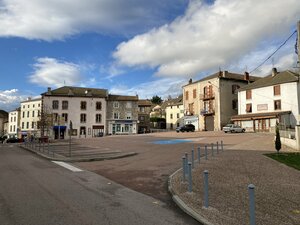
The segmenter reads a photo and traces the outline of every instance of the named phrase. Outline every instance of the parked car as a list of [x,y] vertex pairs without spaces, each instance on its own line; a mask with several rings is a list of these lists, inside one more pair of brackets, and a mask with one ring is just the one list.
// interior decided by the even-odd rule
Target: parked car
[[7,143],[17,143],[21,142],[21,139],[20,139],[16,137],[11,137],[7,139],[6,142]]
[[223,131],[226,133],[229,132],[234,133],[232,132],[237,133],[241,133],[245,132],[245,129],[237,125],[233,124],[227,124],[227,125],[223,127]]
[[0,137],[0,142],[2,143],[9,137],[6,135],[4,135]]
[[195,126],[192,124],[186,124],[180,127],[177,127],[176,130],[177,134],[179,132],[186,132],[184,131],[190,132],[188,131],[194,132],[195,130]]

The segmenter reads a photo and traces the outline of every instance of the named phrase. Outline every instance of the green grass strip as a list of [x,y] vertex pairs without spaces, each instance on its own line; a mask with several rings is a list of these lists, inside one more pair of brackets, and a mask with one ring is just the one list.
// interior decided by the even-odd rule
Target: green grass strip
[[267,156],[282,163],[286,164],[286,165],[294,168],[298,170],[300,170],[300,153],[278,153],[280,154],[274,153],[267,153],[269,154],[264,154]]

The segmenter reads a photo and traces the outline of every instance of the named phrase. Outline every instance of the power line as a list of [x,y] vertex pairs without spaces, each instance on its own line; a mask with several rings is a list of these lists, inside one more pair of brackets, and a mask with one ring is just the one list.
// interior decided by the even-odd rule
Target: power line
[[297,30],[295,30],[280,46],[269,56],[260,64],[254,69],[248,73],[251,73],[255,71],[260,67],[267,61],[275,54],[276,54],[277,51],[286,44],[289,39],[296,33],[297,33]]

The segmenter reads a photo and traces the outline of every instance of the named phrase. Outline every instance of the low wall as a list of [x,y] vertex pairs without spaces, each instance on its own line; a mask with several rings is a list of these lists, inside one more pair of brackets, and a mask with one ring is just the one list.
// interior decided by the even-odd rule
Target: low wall
[[293,139],[292,139],[281,137],[280,139],[282,144],[291,148],[296,149],[294,150],[299,150],[297,144],[297,140]]

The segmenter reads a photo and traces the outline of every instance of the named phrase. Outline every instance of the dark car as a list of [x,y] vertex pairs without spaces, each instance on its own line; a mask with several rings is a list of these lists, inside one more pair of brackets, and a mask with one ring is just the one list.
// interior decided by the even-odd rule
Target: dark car
[[186,124],[180,127],[177,127],[176,130],[176,132],[186,132],[184,131],[189,132],[189,131],[194,132],[195,130],[195,126],[192,124]]
[[9,137],[6,135],[4,135],[0,137],[0,142],[2,143]]
[[12,138],[8,138],[6,141],[6,143],[19,143],[21,140],[19,138],[15,137],[10,137]]

